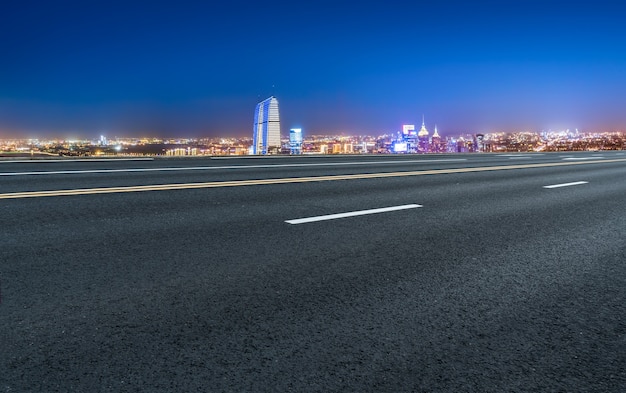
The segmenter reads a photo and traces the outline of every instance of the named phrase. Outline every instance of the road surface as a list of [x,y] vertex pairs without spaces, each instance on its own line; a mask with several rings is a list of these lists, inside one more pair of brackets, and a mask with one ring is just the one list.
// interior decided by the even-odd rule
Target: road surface
[[287,157],[262,158],[51,161],[0,161],[0,392],[79,391],[149,391],[438,392],[626,391],[626,158],[624,152],[583,153]]

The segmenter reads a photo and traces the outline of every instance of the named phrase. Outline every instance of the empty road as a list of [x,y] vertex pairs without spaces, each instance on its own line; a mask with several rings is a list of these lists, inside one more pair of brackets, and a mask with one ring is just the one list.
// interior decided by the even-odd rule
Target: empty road
[[77,160],[0,160],[0,392],[82,391],[349,392],[518,392],[561,391],[624,392],[626,384],[626,152],[282,157],[205,159]]

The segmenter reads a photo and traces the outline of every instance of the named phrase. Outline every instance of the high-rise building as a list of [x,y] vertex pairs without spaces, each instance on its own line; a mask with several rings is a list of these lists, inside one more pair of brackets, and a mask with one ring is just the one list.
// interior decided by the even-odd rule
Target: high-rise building
[[428,152],[429,150],[429,133],[426,127],[425,128],[424,116],[421,128],[419,132],[418,133],[418,142],[419,146],[418,151],[423,152]]
[[415,130],[415,125],[403,125],[403,129],[402,134],[403,141],[406,145],[405,146],[401,145],[398,146],[400,150],[405,149],[404,152],[414,153],[417,152],[417,133]]
[[302,154],[302,146],[303,140],[302,133],[302,129],[298,128],[292,128],[294,129],[290,129],[290,153],[294,155],[297,155]]
[[278,100],[272,96],[257,104],[254,117],[253,144],[252,154],[258,155],[259,154],[266,155],[264,154],[278,153],[281,147],[280,134],[280,122]]
[[434,152],[438,152],[442,151],[441,146],[441,138],[438,132],[436,124],[435,127],[434,132],[431,138],[431,151]]

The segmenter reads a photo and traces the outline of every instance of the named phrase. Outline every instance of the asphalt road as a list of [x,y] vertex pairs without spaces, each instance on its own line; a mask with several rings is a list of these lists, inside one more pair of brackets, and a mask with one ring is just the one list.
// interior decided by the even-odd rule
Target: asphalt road
[[[626,152],[552,154],[313,157],[214,159],[163,159],[132,161],[0,161],[0,392],[80,391],[393,392],[535,392],[539,391],[624,392],[626,386]],[[290,224],[286,221],[313,217],[322,221]],[[356,212],[361,215],[330,219],[327,215]],[[399,209],[365,215],[369,210],[395,207]]]

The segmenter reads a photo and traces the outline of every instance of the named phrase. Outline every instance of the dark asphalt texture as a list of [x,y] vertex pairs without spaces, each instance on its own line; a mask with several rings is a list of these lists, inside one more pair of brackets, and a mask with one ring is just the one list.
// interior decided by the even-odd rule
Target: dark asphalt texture
[[[116,194],[0,200],[0,392],[479,392],[626,392],[626,162],[583,165],[377,179]],[[420,159],[467,158],[465,162],[406,163],[352,166],[265,168],[69,175],[0,176],[0,193],[34,190],[307,176],[343,173],[364,173],[562,161],[567,154],[547,154],[518,160],[496,155],[298,158],[222,160],[157,160],[153,162],[0,164],[0,172],[108,168],[215,166]],[[284,220],[415,203],[423,208],[289,226]],[[581,186],[547,189],[542,186],[588,180]],[[605,158],[626,158],[622,153],[600,153]],[[592,157],[587,152],[573,157]]]

